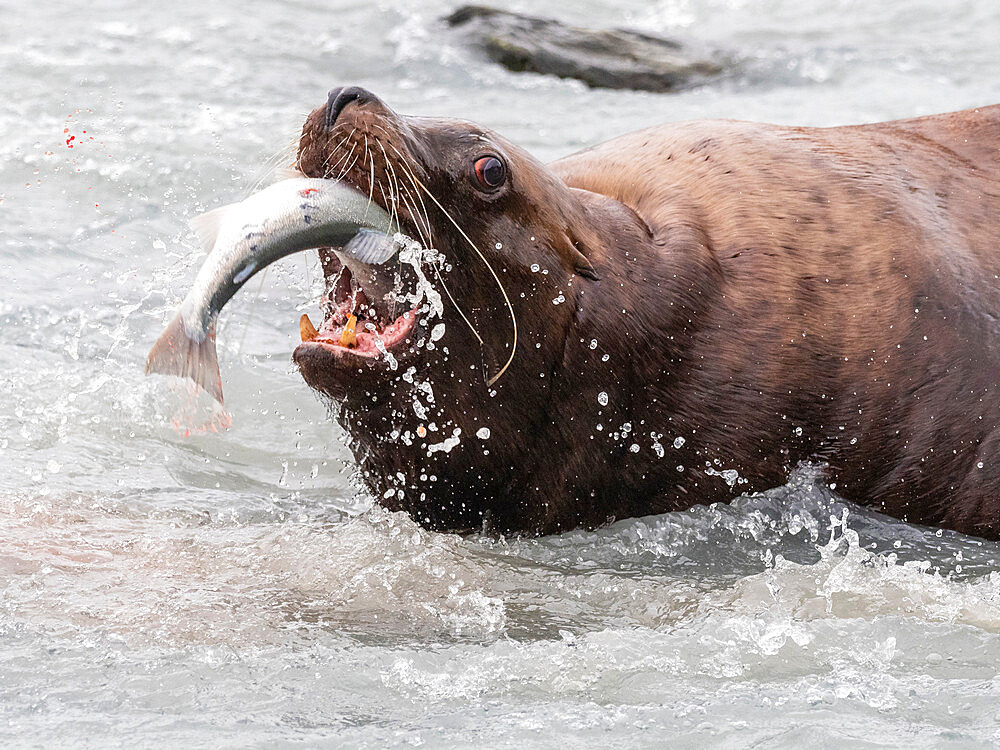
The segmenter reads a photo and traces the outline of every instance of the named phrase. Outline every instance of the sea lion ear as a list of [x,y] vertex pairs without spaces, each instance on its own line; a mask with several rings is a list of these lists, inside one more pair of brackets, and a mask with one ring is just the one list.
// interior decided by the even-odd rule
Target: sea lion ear
[[585,251],[590,252],[588,244],[580,238],[578,234],[567,228],[561,239],[563,257],[568,258],[570,266],[575,274],[592,281],[600,281],[600,276]]
[[593,281],[600,281],[600,276],[589,260],[581,253],[577,249],[576,253],[578,257],[574,266],[574,272],[578,275]]
[[592,281],[600,281],[600,275],[591,261],[591,257],[599,257],[598,246],[598,238],[584,228],[583,232],[579,226],[567,228],[565,236],[566,251],[576,274]]
[[637,220],[648,233],[648,228],[637,215],[626,206],[605,195],[577,188],[569,188],[579,210],[569,213],[568,224],[565,228],[566,252],[577,275],[592,281],[601,281],[601,276],[594,264],[599,266],[605,255],[609,232],[613,233],[613,228],[622,223],[623,215],[628,216],[627,225]]

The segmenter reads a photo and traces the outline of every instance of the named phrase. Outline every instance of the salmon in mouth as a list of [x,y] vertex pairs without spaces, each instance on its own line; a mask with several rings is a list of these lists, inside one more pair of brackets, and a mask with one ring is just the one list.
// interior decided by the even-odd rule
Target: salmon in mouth
[[427,277],[440,254],[432,248],[432,226],[419,186],[424,176],[414,160],[400,158],[408,147],[390,135],[379,115],[354,106],[347,121],[332,127],[343,106],[338,104],[333,113],[321,110],[312,115],[302,137],[296,167],[306,177],[334,180],[359,192],[375,210],[389,214],[396,231],[394,252],[359,253],[357,243],[346,253],[342,247],[332,246],[318,249],[327,289],[320,303],[324,319],[316,326],[307,314],[300,319],[300,344],[292,354],[309,386],[340,399],[354,382],[333,384],[334,380],[355,375],[369,368],[395,370],[402,361],[415,356],[429,338],[429,318],[441,311],[429,303],[433,295]]
[[[394,217],[348,183],[322,178],[308,178],[297,172],[238,203],[216,209],[193,220],[192,225],[200,235],[209,254],[179,310],[149,352],[146,372],[191,378],[221,403],[223,396],[215,340],[216,321],[224,306],[251,277],[282,257],[316,247],[336,246],[340,255],[358,269],[375,268],[391,259],[407,241]],[[361,332],[380,331],[376,304],[361,304],[361,311],[367,318]],[[348,321],[358,319],[353,306],[347,306]],[[346,344],[358,343],[349,335],[343,337]],[[362,336],[362,348],[373,342]],[[361,299],[356,292],[351,297],[355,304]],[[375,337],[376,350],[381,342]]]

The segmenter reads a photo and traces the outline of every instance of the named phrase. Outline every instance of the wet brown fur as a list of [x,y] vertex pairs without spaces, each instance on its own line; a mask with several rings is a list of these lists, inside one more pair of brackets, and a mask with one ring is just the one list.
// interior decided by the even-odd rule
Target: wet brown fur
[[[445,279],[460,304],[471,310],[485,344],[480,346],[451,310],[442,352],[414,354],[416,370],[432,382],[441,413],[462,429],[462,443],[449,453],[426,454],[427,439],[406,446],[391,432],[413,427],[412,388],[393,371],[343,362],[301,346],[295,357],[308,383],[335,400],[368,486],[388,507],[405,509],[429,527],[547,533],[619,518],[681,509],[775,486],[802,460],[822,463],[840,495],[907,520],[994,538],[1000,537],[1000,220],[1000,106],[904,121],[828,129],[796,128],[728,121],[671,124],[638,131],[543,166],[512,144],[470,123],[400,117],[375,100],[349,106],[329,133],[316,112],[305,127],[298,163],[307,174],[328,174],[333,144],[347,129],[383,133],[499,271],[522,325],[522,341],[510,369],[490,393],[483,374],[507,358],[511,335],[496,285],[438,209],[429,208],[435,243],[454,266]],[[469,182],[470,161],[483,152],[501,154],[510,171],[501,195],[484,196]],[[368,176],[355,169],[346,176],[367,192]],[[489,441],[473,437],[480,425],[491,428]],[[533,262],[550,270],[546,276],[529,270]]]

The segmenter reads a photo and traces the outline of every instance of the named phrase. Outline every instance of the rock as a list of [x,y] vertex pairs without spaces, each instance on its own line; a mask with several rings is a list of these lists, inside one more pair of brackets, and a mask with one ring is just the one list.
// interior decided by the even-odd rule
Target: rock
[[698,85],[725,72],[732,62],[723,55],[703,50],[697,51],[688,45],[674,40],[629,30],[601,30],[572,27],[552,19],[539,18],[480,6],[462,6],[446,18],[446,24],[461,33],[467,43],[494,61],[515,72],[533,72],[580,80],[592,87],[667,92]]

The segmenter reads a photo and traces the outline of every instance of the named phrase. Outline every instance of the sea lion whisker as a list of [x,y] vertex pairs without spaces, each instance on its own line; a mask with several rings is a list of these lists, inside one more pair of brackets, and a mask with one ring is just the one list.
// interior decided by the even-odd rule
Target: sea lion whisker
[[422,182],[417,181],[419,185],[444,214],[466,241],[474,250],[490,272],[499,288],[509,311],[512,327],[512,341],[511,352],[507,360],[498,372],[486,383],[491,387],[505,372],[512,362],[517,349],[518,335],[517,320],[512,304],[504,286],[492,265],[482,252],[450,214]]
[[408,177],[413,187],[414,203],[414,208],[416,208],[416,203],[419,199],[420,207],[420,212],[414,211],[414,220],[416,224],[418,218],[422,221],[427,232],[427,246],[432,247],[433,235],[428,213],[417,185],[412,171],[405,162],[405,157],[390,143],[390,147],[400,156],[400,166],[404,170],[404,174]]
[[[412,215],[412,210],[407,203],[404,196],[400,192],[400,187],[393,168],[384,147],[381,142],[376,138],[376,142],[382,151],[384,158],[384,162],[389,173],[390,179],[390,191],[394,193],[394,208],[396,208],[396,201],[400,202]],[[395,317],[397,299],[394,297],[392,306],[391,315]],[[397,253],[397,268],[401,268],[403,264]],[[397,209],[395,216],[397,219],[397,231],[398,229],[398,219],[399,213]],[[417,226],[418,236],[421,235]],[[423,243],[423,237],[419,238]]]
[[255,179],[246,192],[244,197],[259,191],[263,185],[271,176],[275,170],[275,166],[289,157],[297,149],[297,139],[286,145],[281,147],[268,157],[257,171]]
[[[383,186],[380,180],[378,187],[384,203],[389,209],[389,227],[398,226],[398,216],[395,203],[392,197],[392,188],[389,186],[390,195],[387,197]],[[394,298],[389,312],[391,318],[395,319],[397,317],[395,313],[396,309],[396,303]]]
[[390,185],[389,188],[389,196],[387,197],[381,181],[379,181],[378,188],[384,202],[389,209],[390,221],[390,226],[398,226],[398,213],[396,209],[396,205],[392,195],[392,190]]
[[361,156],[360,152],[359,154],[355,155],[353,160],[342,170],[340,174],[337,178],[338,181],[344,178],[352,170],[359,160]]
[[294,139],[277,150],[264,164],[272,168],[277,163],[284,161],[290,156],[296,153],[298,148],[297,139]]
[[[423,236],[426,229],[426,246],[430,248],[432,239],[431,229],[423,202],[420,198],[419,191],[415,184],[411,175],[404,172],[404,176],[409,177],[413,190],[412,190],[404,184],[400,186],[401,191],[408,195],[410,199],[408,202],[413,220],[415,225]],[[405,164],[400,165],[404,170],[407,169]],[[418,199],[420,202],[420,207],[418,210],[417,203]]]
[[[385,158],[386,167],[391,171],[392,178],[396,181],[398,193],[399,181],[390,159],[381,140],[375,137],[374,139],[382,151]],[[389,141],[389,145],[400,158],[399,166],[409,173],[410,171],[405,158],[393,144]],[[370,125],[375,129],[380,131],[389,138],[391,138],[389,131],[375,122]]]
[[[440,272],[439,266],[435,264],[432,268],[437,279],[449,300],[482,347],[484,342],[476,327],[470,320],[462,308],[455,299]],[[431,247],[430,224],[425,205],[420,197],[420,202],[423,209],[422,218],[427,227],[428,235],[425,239],[418,222],[414,221],[421,238],[421,242],[425,248]],[[415,195],[419,198],[420,194],[415,177],[405,162],[405,157],[389,142],[389,147],[394,150],[400,158],[400,165],[405,171],[406,176],[410,179],[415,191]],[[391,164],[380,140],[376,140],[386,157],[386,163],[391,170]]]
[[[379,146],[382,151],[384,158],[384,162],[389,175],[390,184],[390,188],[393,195],[394,207],[396,202],[402,200],[399,181],[394,168],[381,141],[376,138],[375,141]],[[397,209],[396,214],[398,220],[399,213]]]
[[[400,195],[401,200],[409,212],[411,216],[416,217],[417,213],[416,206],[412,196],[408,190],[403,190]],[[431,247],[430,242],[419,222],[414,221],[414,226],[418,234],[418,238],[424,247]]]
[[[415,176],[407,164],[405,158],[390,141],[389,145],[399,157],[401,167],[412,184],[416,198],[407,203],[414,218],[414,222],[424,248],[430,248],[432,239],[430,222],[426,207],[421,197]],[[484,341],[476,328],[452,294],[441,273],[438,265],[433,263],[432,267],[434,274],[452,305],[478,341],[480,346],[484,346]],[[416,219],[418,215],[427,227],[427,237]],[[377,140],[385,155],[387,165],[391,168],[391,164],[380,140]],[[423,212],[418,214],[415,209],[418,198]],[[384,128],[379,128],[384,132],[388,135]]]
[[[371,156],[369,150],[369,146],[367,134],[364,134],[365,143],[364,152],[365,157],[370,163],[370,188],[368,198],[368,207],[370,207],[373,197],[375,180],[374,165],[374,160]],[[366,216],[367,214],[367,207],[366,209]]]
[[395,171],[381,142],[376,137],[375,141],[384,155],[384,163],[388,177],[390,191],[394,199],[397,200],[399,195],[399,184],[396,176]]
[[433,242],[433,235],[428,211],[420,193],[416,178],[413,172],[406,163],[406,158],[390,141],[389,147],[393,149],[400,158],[400,164],[409,178],[412,184],[417,198],[421,205],[424,223],[427,229],[429,242]]
[[421,234],[419,235],[430,243],[429,228],[425,226],[424,218],[417,204],[416,193],[405,183],[400,184],[400,191],[406,200],[406,204],[413,219],[413,224]]
[[[354,134],[357,129],[352,129],[350,133],[346,136],[332,149],[328,150],[321,166],[322,174],[327,175],[331,174],[341,165],[347,160],[349,160],[358,142],[353,143],[350,150],[337,154],[344,145]],[[331,166],[331,160],[336,156],[336,161]]]
[[[323,166],[324,172],[331,171],[336,165],[334,167],[330,167],[329,161],[344,145],[354,134],[357,128],[353,128],[333,149],[329,149],[325,158]],[[356,141],[352,146],[350,153],[353,153],[354,147],[356,145]],[[344,158],[342,154],[338,159],[338,164]]]
[[[357,160],[356,155],[352,161],[351,157],[355,154],[354,153],[359,141],[354,141],[349,152],[339,158],[332,168],[327,166],[325,161],[323,169],[324,174],[330,174],[337,165],[342,165],[334,181],[340,181],[344,176],[350,172]],[[348,137],[349,139],[355,132],[353,129],[351,133]],[[328,154],[326,161],[331,157]]]
[[451,293],[440,272],[439,268],[435,263],[432,267],[436,278],[441,285],[450,301],[478,341],[481,347],[485,345],[483,340],[477,329],[464,312]]
[[426,247],[430,247],[429,241],[429,237],[426,237],[420,222],[420,217],[412,194],[405,185],[401,183],[394,169],[390,166],[392,177],[396,184],[397,193],[407,210],[417,231],[422,244]]
[[383,148],[387,166],[390,172],[390,176],[395,185],[397,199],[402,203],[407,210],[412,220],[422,245],[425,247],[430,247],[429,241],[431,239],[425,234],[424,230],[421,226],[415,200],[413,199],[413,195],[405,185],[399,181],[397,173],[389,161],[387,154]]
[[[398,199],[398,186],[395,182],[391,164],[390,165],[384,148],[378,138],[373,136],[373,141],[382,150],[384,158],[384,165],[383,174],[385,183],[389,190],[389,198],[392,202],[392,207],[395,212],[396,208],[396,203]],[[385,200],[385,194],[383,190],[383,197]]]
[[[341,155],[332,166],[328,162],[337,151],[331,151],[324,160],[323,169],[324,174],[332,173],[334,170],[350,161],[357,145],[357,140],[351,146],[350,150]],[[349,139],[352,137],[355,131],[353,129],[350,134],[337,146],[337,150]],[[340,172],[336,179],[338,180],[342,179],[349,169]]]

